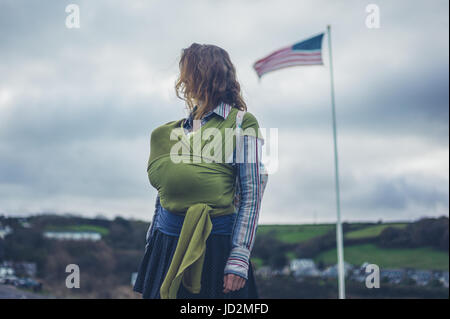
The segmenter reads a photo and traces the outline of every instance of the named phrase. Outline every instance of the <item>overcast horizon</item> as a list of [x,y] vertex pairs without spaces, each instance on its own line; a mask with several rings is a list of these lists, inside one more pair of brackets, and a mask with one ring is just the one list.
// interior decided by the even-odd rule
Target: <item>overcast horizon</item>
[[[333,147],[327,36],[323,41],[324,65],[288,68],[266,74],[260,81],[252,67],[254,62],[278,49],[326,31],[327,24],[332,25],[333,62],[334,63],[342,221],[405,221],[449,215],[449,1],[420,1],[281,1],[261,0],[220,2],[215,0],[171,1],[23,1],[0,0],[0,215],[20,216],[45,212],[73,213],[91,217],[101,215],[111,218],[119,216],[150,221],[153,215],[156,192],[149,183],[146,172],[150,132],[161,124],[184,117],[186,113],[184,102],[176,97],[174,87],[181,50],[194,42],[214,44],[227,50],[236,69],[248,110],[254,114],[263,128],[279,128],[279,168],[269,179],[263,200],[260,218],[260,224],[330,223],[336,220]],[[65,8],[71,2],[80,7],[80,29],[67,29]],[[366,26],[366,5],[376,3],[380,9],[380,29],[371,29]]]

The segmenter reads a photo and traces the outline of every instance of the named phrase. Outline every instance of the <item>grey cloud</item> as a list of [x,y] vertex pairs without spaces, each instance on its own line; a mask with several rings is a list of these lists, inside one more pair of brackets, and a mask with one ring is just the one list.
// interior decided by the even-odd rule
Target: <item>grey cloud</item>
[[416,185],[408,183],[404,178],[385,181],[380,181],[374,186],[374,190],[371,197],[368,200],[368,206],[376,206],[380,208],[403,209],[408,208],[409,204],[417,204],[426,209],[433,209],[436,205],[441,203],[448,206],[448,194],[440,190]]

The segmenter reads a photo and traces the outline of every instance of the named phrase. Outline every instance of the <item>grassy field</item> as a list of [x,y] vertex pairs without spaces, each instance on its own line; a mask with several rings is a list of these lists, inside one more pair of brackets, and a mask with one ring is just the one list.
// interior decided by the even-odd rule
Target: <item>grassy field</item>
[[299,243],[325,234],[336,227],[330,224],[320,225],[259,225],[258,227],[257,234],[264,234],[273,233],[274,237],[283,242],[288,243]]
[[[371,244],[364,244],[345,247],[344,252],[345,260],[351,264],[356,265],[360,265],[365,262],[373,263],[383,268],[404,268],[406,267],[418,269],[449,270],[449,257],[448,253],[430,248],[393,249],[383,249]],[[336,253],[336,248],[319,254],[315,259],[316,262],[322,261],[326,264],[334,264],[337,262]]]
[[391,224],[385,224],[370,226],[365,228],[352,231],[348,232],[345,234],[345,238],[351,239],[370,238],[376,237],[380,235],[383,230],[389,227],[402,228],[404,228],[408,225],[405,223],[395,223]]
[[89,232],[97,232],[104,236],[108,235],[109,231],[108,229],[103,227],[90,225],[74,225],[72,226],[63,227],[55,226],[50,226],[45,229],[48,231],[70,231]]

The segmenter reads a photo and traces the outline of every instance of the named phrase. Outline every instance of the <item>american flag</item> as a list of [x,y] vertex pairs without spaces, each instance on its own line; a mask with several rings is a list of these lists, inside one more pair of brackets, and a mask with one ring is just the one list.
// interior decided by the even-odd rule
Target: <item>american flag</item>
[[323,33],[290,46],[282,48],[255,62],[253,66],[258,75],[259,79],[265,73],[283,68],[301,65],[323,65],[322,56],[322,41],[324,34]]

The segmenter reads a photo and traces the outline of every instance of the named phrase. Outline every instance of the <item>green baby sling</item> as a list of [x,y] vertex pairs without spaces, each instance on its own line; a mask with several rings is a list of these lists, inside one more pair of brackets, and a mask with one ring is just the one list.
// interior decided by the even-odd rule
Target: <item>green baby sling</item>
[[[183,224],[172,260],[160,289],[160,295],[162,299],[176,299],[177,293],[181,283],[190,293],[199,293],[201,289],[201,279],[206,247],[206,242],[211,232],[212,226],[211,217],[235,213],[233,202],[235,191],[235,182],[236,174],[231,164],[226,162],[236,145],[236,135],[230,135],[230,131],[234,131],[236,124],[235,120],[238,109],[233,107],[225,120],[219,116],[214,116],[199,129],[187,136],[182,126],[183,120],[169,122],[155,129],[151,134],[150,155],[148,162],[147,171],[151,185],[156,188],[159,194],[161,206],[173,213],[185,216]],[[242,134],[260,136],[258,124],[253,114],[246,112],[242,124]],[[226,141],[232,138],[232,149],[226,147]]]

